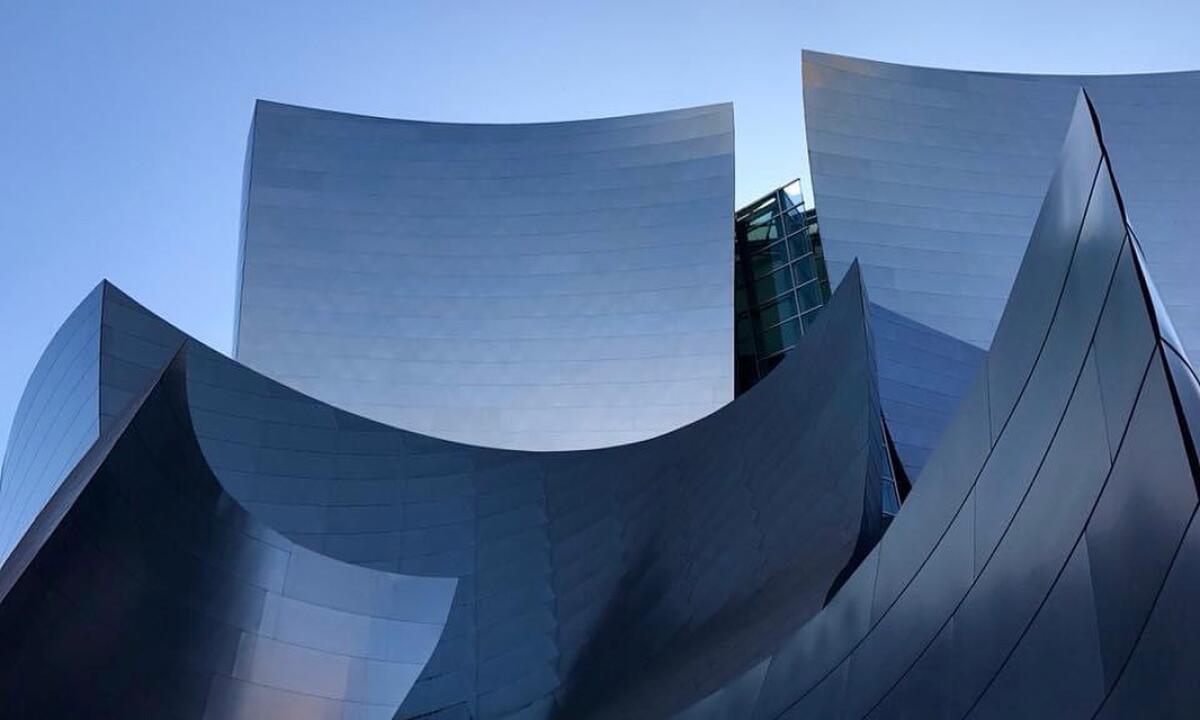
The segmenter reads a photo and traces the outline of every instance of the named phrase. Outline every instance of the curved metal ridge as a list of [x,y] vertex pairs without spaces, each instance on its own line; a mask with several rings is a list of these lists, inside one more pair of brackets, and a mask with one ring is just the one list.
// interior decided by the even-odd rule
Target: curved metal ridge
[[347,717],[390,717],[432,653],[447,619],[456,580],[406,576],[344,564],[294,544],[252,517],[224,489],[208,467],[191,427],[185,382],[186,352],[180,350],[149,388],[97,442],[56,493],[0,571],[0,644],[3,648],[0,694],[6,714],[27,717]]
[[[98,386],[101,439],[127,437],[122,418],[183,344],[182,356],[167,376],[185,384],[188,424],[162,437],[216,476],[222,494],[286,543],[337,569],[343,561],[384,577],[457,588],[431,654],[418,653],[369,623],[295,612],[286,618],[262,600],[247,601],[238,587],[192,576],[193,592],[249,614],[215,618],[239,643],[211,647],[220,660],[191,670],[211,680],[212,691],[177,713],[245,717],[333,708],[382,716],[663,717],[686,707],[769,657],[782,637],[820,609],[833,588],[874,544],[880,531],[880,463],[886,462],[864,296],[856,273],[850,273],[795,355],[750,393],[712,415],[656,439],[613,448],[566,452],[524,452],[457,444],[375,423],[300,394],[200,345],[106,283],[100,288]],[[323,565],[313,569],[313,580],[336,599],[356,586]],[[130,643],[131,659],[109,644],[97,649],[121,673],[152,651]],[[161,595],[179,587],[167,564],[149,568],[141,579]],[[60,703],[82,702],[92,690],[82,675],[71,675]],[[373,654],[382,646],[419,662],[387,670]],[[28,648],[41,616],[13,629],[14,647]],[[308,656],[311,646],[350,656],[343,674],[327,659]],[[172,658],[158,652],[163,678],[192,663],[190,655]],[[142,632],[134,612],[106,620],[130,635]],[[152,537],[127,538],[130,552],[153,555]],[[194,468],[169,480],[173,486],[209,482]],[[15,679],[13,701],[36,709],[46,696],[22,694]],[[105,701],[133,713],[142,700],[118,694]],[[125,519],[152,512],[157,496],[149,494]],[[29,656],[22,672],[49,671],[44,658]],[[313,678],[317,699],[308,699],[297,678]],[[214,537],[236,559],[241,551]],[[195,553],[212,552],[201,537]],[[85,584],[103,602],[104,589]],[[92,682],[110,682],[99,671]]]

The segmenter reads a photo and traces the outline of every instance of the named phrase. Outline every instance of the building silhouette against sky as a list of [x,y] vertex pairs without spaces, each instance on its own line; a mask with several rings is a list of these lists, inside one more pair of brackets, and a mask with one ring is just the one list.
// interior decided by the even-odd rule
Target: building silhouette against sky
[[336,718],[1187,718],[1200,701],[1193,669],[1200,664],[1200,531],[1193,523],[1200,498],[1200,385],[1189,357],[1193,308],[1183,274],[1194,263],[1196,129],[1183,121],[1200,102],[1192,73],[1096,78],[1032,77],[920,69],[806,52],[803,78],[817,208],[804,208],[792,183],[735,212],[732,202],[732,107],[720,105],[604,120],[508,126],[449,125],[368,118],[270,103],[257,105],[248,154],[236,358],[223,357],[104,280],[71,313],[35,368],[19,407],[0,474],[0,709],[17,717]]

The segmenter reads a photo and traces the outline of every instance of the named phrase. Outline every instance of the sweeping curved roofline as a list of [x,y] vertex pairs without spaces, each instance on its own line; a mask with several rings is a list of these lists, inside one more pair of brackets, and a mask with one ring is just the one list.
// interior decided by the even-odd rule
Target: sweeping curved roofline
[[567,126],[610,121],[657,117],[689,112],[733,108],[733,101],[714,102],[691,106],[684,106],[648,112],[597,116],[546,121],[466,122],[405,118],[367,113],[361,113],[279,101],[266,98],[255,98],[255,107],[262,105],[271,105],[293,109],[309,111],[348,118],[394,123],[435,126],[445,126],[471,128],[551,127]]
[[[300,393],[202,345],[104,281],[65,326],[100,324],[99,368],[93,380],[99,387],[102,439],[116,432],[124,408],[135,401],[183,345],[185,362],[172,375],[187,382],[184,405],[199,452],[224,491],[256,520],[298,546],[332,560],[430,582],[458,581],[437,646],[415,648],[407,683],[369,685],[358,694],[329,696],[331,703],[386,702],[402,718],[466,705],[484,716],[551,704],[573,717],[585,709],[658,708],[657,715],[678,711],[758,663],[786,633],[817,612],[878,538],[881,528],[880,486],[885,458],[865,300],[856,270],[848,275],[797,351],[754,390],[696,422],[656,438],[610,448],[551,452],[504,450],[441,440],[361,417]],[[20,473],[34,447],[18,453],[3,488],[45,505],[57,487],[52,478]],[[287,661],[261,667],[281,687],[293,682]],[[72,347],[53,343],[46,356],[54,366]],[[206,586],[202,590],[242,597],[251,590]],[[368,651],[388,639],[364,629]],[[343,641],[333,632],[321,638],[325,649]],[[239,649],[239,664],[257,668],[256,660]],[[209,701],[229,708],[228,692]],[[49,414],[34,402],[31,415]]]
[[732,106],[725,104],[634,115],[543,123],[481,124],[396,120],[260,101],[255,110],[246,168],[235,358],[308,395],[386,423],[453,440],[523,450],[575,450],[610,446],[652,437],[708,414],[733,398],[733,276],[734,150]]
[[1088,79],[1111,78],[1138,78],[1200,75],[1200,70],[1192,69],[1164,70],[1154,70],[1112,73],[1102,72],[1071,72],[1067,71],[1051,72],[1034,72],[985,70],[969,67],[958,67],[946,65],[926,65],[884,60],[863,56],[805,48],[802,52],[802,56],[823,56],[863,62],[896,68],[926,71],[944,71],[957,74],[964,73],[1010,79],[1018,78],[1070,80],[1078,78]]

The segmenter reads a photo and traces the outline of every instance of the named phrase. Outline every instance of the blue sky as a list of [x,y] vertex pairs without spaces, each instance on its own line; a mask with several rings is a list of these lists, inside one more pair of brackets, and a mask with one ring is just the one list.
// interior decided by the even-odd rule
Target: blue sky
[[259,98],[386,116],[445,121],[520,122],[606,116],[724,101],[736,104],[738,201],[746,201],[794,176],[806,176],[799,65],[802,47],[907,63],[1022,72],[1135,72],[1200,68],[1200,2],[971,1],[661,2],[654,0],[457,2],[417,0],[138,2],[0,2],[0,303],[0,442],[4,441],[22,389],[40,353],[59,324],[98,281],[106,277],[168,319],[221,351],[230,351],[242,166],[253,100]]

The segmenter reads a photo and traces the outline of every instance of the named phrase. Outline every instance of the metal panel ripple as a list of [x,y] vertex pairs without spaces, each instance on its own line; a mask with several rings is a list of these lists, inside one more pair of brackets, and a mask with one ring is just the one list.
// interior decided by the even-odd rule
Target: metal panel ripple
[[240,361],[306,394],[377,421],[447,439],[494,447],[545,450],[604,447],[654,437],[711,413],[733,398],[733,110],[729,104],[604,119],[521,125],[449,124],[380,119],[259,101],[256,107],[248,152],[235,355]]

